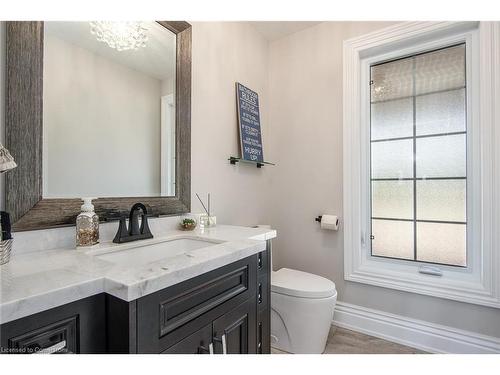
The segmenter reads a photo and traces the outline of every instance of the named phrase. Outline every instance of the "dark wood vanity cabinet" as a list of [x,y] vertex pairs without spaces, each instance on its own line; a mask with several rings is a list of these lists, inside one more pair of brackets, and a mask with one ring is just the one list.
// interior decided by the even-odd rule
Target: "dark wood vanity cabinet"
[[[270,281],[270,248],[269,251],[264,251],[253,257],[245,259],[238,264],[232,264],[223,269],[218,270],[211,276],[207,275],[207,279],[216,280],[215,284],[226,285],[223,292],[217,295],[215,300],[221,302],[220,309],[212,314],[201,315],[198,322],[190,323],[186,328],[170,334],[174,343],[177,339],[177,333],[182,336],[186,334],[184,329],[190,330],[189,326],[196,323],[196,327],[190,329],[195,331],[166,349],[162,353],[175,353],[208,354],[212,353],[243,354],[249,353],[266,354],[271,352],[270,339],[270,296],[271,292]],[[204,284],[199,284],[199,280],[193,280],[193,284],[204,285],[205,293],[209,296],[212,283]],[[227,295],[229,290],[238,297],[229,303],[223,302]],[[248,283],[238,281],[237,275],[246,275],[247,269],[249,273]],[[198,301],[199,305],[203,306],[203,298]],[[183,300],[190,300],[185,294]],[[164,341],[169,345],[168,336]],[[238,280],[247,280],[245,276]],[[238,288],[242,293],[238,294]],[[224,348],[223,339],[226,343]],[[199,288],[190,289],[194,291]],[[221,314],[221,310],[226,312]]]
[[109,294],[101,294],[7,323],[1,326],[1,348],[3,353],[13,352],[32,353],[37,351],[59,353],[107,353],[226,354],[270,353],[270,251],[264,251],[130,302],[126,302]]
[[[270,335],[269,323],[270,317],[269,302],[270,289],[269,280],[270,266],[269,251],[265,251],[149,295],[127,304],[110,296],[107,297],[109,304],[119,304],[123,310],[129,311],[132,316],[113,328],[108,324],[108,341],[113,343],[115,336],[121,336],[125,331],[134,332],[135,338],[127,348],[109,346],[110,352],[156,353],[182,353],[217,354],[270,353],[269,341]],[[125,342],[121,339],[116,341]]]

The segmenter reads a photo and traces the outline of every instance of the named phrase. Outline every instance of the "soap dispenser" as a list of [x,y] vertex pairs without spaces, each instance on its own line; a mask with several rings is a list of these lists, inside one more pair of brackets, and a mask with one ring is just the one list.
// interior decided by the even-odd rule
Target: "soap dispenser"
[[94,211],[94,206],[92,203],[92,198],[82,198],[84,203],[81,207],[81,213],[77,216],[76,221],[76,247],[85,247],[92,246],[99,243],[99,219],[97,215]]

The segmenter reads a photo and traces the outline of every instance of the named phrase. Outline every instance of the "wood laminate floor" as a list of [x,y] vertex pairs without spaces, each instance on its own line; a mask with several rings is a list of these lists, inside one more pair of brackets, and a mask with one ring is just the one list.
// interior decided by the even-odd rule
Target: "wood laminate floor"
[[[423,354],[425,352],[409,347],[371,336],[345,329],[337,327],[331,329],[328,339],[327,345],[324,354]],[[284,352],[283,352],[272,348],[272,354],[289,354]]]

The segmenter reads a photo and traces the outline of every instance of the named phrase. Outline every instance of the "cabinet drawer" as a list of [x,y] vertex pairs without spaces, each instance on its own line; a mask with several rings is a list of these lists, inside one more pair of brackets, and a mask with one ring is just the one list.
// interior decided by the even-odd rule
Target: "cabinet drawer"
[[256,286],[256,273],[257,254],[186,281],[139,299],[137,304],[138,338],[138,353],[159,353],[206,325],[208,320],[216,317],[230,308],[236,307],[244,301],[255,296]]
[[19,319],[1,325],[0,329],[1,349],[2,353],[86,353],[105,353],[106,347],[105,311],[104,295],[100,294]]
[[183,293],[177,294],[173,294],[170,298],[159,303],[160,315],[160,336],[167,334],[180,326],[238,295],[248,291],[249,287],[249,268],[248,263],[234,269],[228,270],[219,275],[214,275],[207,281],[195,285],[189,290]]
[[76,333],[77,325],[77,317],[75,316],[38,329],[9,339],[8,344],[9,351],[14,353],[31,354],[39,353],[56,354],[60,354],[77,353],[77,347]]

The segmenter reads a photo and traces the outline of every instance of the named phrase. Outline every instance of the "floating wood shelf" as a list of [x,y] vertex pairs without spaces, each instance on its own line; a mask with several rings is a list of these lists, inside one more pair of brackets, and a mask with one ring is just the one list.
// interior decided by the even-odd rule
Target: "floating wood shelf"
[[250,164],[256,165],[257,168],[261,168],[262,166],[269,165],[273,166],[275,165],[274,163],[257,161],[252,161],[236,157],[231,156],[228,160],[231,162],[229,163],[234,165],[239,162],[241,163]]

